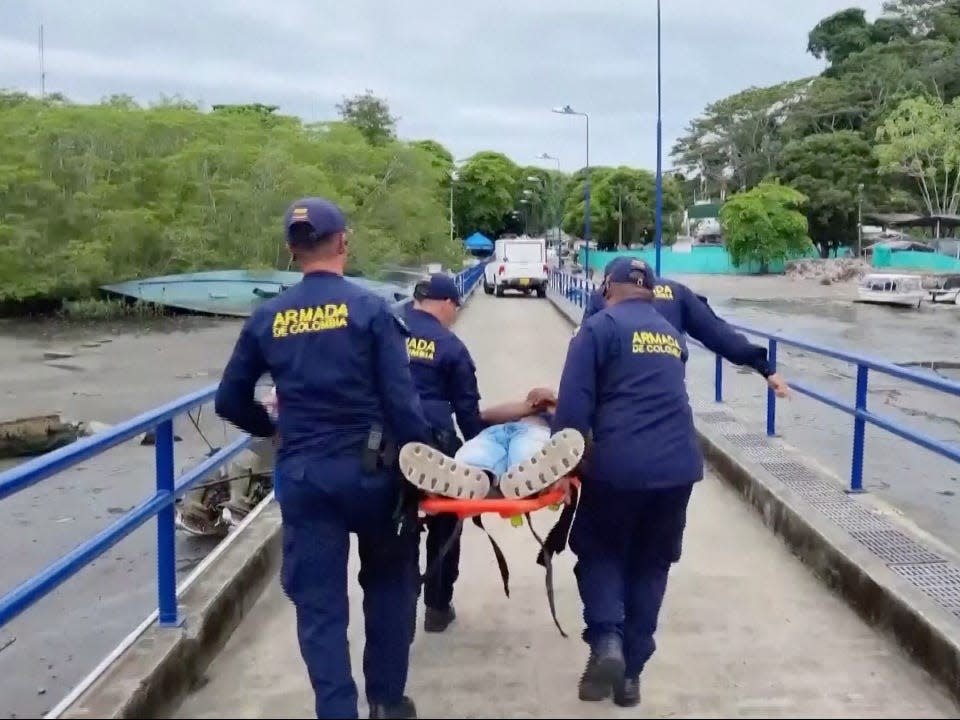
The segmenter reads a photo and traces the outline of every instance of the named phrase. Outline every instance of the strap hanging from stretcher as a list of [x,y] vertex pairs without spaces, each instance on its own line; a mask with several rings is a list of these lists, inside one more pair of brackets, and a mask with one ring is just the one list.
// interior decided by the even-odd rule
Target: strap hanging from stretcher
[[[504,589],[505,595],[509,598],[509,568],[504,554],[496,541],[484,526],[480,515],[472,516],[472,522],[486,534],[489,540],[496,558]],[[427,568],[420,579],[421,584],[425,583],[429,578],[437,572],[442,563],[443,559],[462,534],[463,518],[458,516],[457,522],[450,536],[441,547],[432,565]]]
[[536,562],[545,567],[549,557],[561,553],[567,545],[578,503],[579,491],[575,485],[570,487],[570,503],[565,505],[557,522],[549,532],[539,551]]
[[544,560],[543,564],[545,568],[545,582],[548,602],[552,617],[555,624],[562,637],[567,638],[568,636],[560,625],[556,612],[552,565],[552,556],[554,553],[547,551],[544,542],[536,532],[533,526],[530,513],[525,513],[525,518],[531,533],[539,545],[541,549],[540,553]]

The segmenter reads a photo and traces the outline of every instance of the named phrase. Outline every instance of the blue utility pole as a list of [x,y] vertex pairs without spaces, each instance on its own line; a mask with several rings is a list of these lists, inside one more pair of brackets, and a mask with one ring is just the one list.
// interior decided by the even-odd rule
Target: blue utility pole
[[655,215],[656,219],[655,242],[655,271],[658,277],[661,272],[661,254],[663,221],[662,216],[663,208],[662,165],[662,133],[661,110],[661,13],[660,0],[657,0],[657,120],[656,133],[657,155],[656,182],[656,210]]

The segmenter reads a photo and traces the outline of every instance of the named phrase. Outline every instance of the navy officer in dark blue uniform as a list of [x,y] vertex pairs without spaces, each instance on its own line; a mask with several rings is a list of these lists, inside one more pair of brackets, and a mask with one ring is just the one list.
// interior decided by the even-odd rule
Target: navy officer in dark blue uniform
[[682,334],[654,306],[655,273],[643,261],[619,258],[610,264],[604,286],[607,307],[586,320],[571,342],[562,375],[553,429],[573,428],[593,438],[581,467],[581,497],[570,535],[570,547],[577,557],[575,570],[586,626],[583,637],[591,652],[579,686],[581,700],[601,700],[613,693],[616,704],[631,707],[639,702],[639,675],[655,650],[654,635],[671,565],[680,559],[687,506],[694,484],[703,478],[703,460],[685,387],[686,345]]
[[[439,448],[447,457],[454,457],[460,444],[453,421],[454,414],[464,440],[470,440],[485,428],[479,407],[480,398],[474,361],[463,342],[450,330],[462,301],[454,279],[442,274],[434,274],[428,280],[418,283],[414,291],[414,302],[405,309],[404,318],[410,331],[407,346],[411,370],[428,421],[431,425]],[[456,617],[452,602],[454,586],[459,574],[460,539],[452,537],[458,530],[457,516],[449,514],[435,514],[426,517],[427,538],[426,543],[427,567],[431,570],[424,583],[425,627],[426,632],[443,632]],[[441,549],[450,541],[449,550],[440,558]]]
[[[769,365],[766,348],[749,342],[745,336],[737,332],[713,312],[705,297],[698,295],[685,285],[669,279],[657,278],[653,291],[653,305],[676,329],[696,339],[713,352],[734,364],[753,368],[762,376],[779,397],[785,397],[790,393],[789,384]],[[606,306],[602,289],[591,294],[583,314],[582,323]],[[622,258],[616,258],[606,267],[605,274],[609,273],[611,265]]]
[[[305,275],[299,283],[259,306],[245,324],[220,382],[214,407],[219,415],[255,437],[277,436],[276,493],[283,519],[282,585],[295,607],[300,648],[313,686],[317,718],[358,718],[357,691],[352,675],[347,640],[348,609],[347,568],[351,532],[357,534],[365,628],[364,677],[371,718],[416,718],[416,708],[405,692],[418,584],[416,519],[398,511],[402,483],[391,448],[413,441],[434,444],[409,368],[403,323],[381,298],[343,277],[347,246],[345,218],[336,205],[316,197],[295,201],[284,217],[288,246]],[[255,383],[266,372],[274,378],[279,407],[277,426],[254,397]]]

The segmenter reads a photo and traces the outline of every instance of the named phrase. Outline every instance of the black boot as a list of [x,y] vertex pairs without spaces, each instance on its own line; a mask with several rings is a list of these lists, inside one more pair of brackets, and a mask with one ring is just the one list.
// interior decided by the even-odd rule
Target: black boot
[[424,628],[426,632],[437,633],[445,631],[457,616],[452,605],[443,610],[427,607],[425,609]]
[[414,702],[409,697],[405,696],[400,702],[391,705],[375,704],[370,704],[370,709],[369,718],[373,719],[398,720],[415,719],[418,717]]
[[622,642],[618,636],[609,636],[594,643],[585,669],[581,677],[579,685],[579,699],[586,701],[599,701],[608,698],[616,685],[623,680],[625,669],[625,662],[622,649]]
[[640,686],[639,677],[627,677],[622,679],[614,688],[614,700],[615,704],[621,707],[634,707],[640,704]]

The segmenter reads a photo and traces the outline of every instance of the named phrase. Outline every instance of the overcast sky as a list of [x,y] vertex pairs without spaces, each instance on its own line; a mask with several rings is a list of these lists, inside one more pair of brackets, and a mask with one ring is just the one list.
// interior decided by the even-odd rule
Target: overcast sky
[[[390,102],[402,138],[437,138],[460,159],[480,149],[500,149],[519,163],[536,164],[540,152],[560,157],[563,170],[571,171],[585,164],[584,118],[551,114],[550,108],[567,104],[590,114],[590,163],[656,167],[656,4],[647,0],[0,0],[0,87],[39,92],[38,34],[41,18],[44,24],[47,91],[60,91],[75,101],[95,101],[113,93],[127,93],[144,102],[175,93],[203,104],[263,101],[310,120],[336,117],[335,105],[344,96],[369,89]],[[674,140],[707,103],[751,85],[766,85],[819,72],[823,65],[805,52],[807,33],[819,19],[854,3],[850,0],[664,0],[662,22],[664,164]],[[871,19],[879,12],[881,0],[860,0]]]

